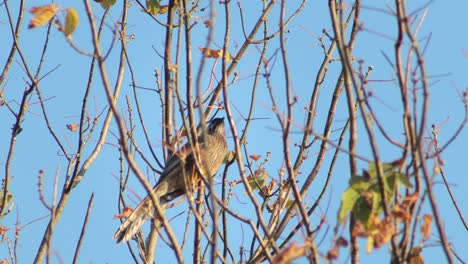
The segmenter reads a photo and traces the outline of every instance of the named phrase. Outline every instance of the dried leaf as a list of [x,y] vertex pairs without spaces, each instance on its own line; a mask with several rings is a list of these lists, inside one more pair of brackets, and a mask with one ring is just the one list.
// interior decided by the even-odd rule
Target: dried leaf
[[206,19],[208,20],[204,20],[204,22],[203,22],[206,28],[209,28],[213,26],[213,21],[210,19]]
[[[208,58],[216,58],[214,59],[222,58],[223,56],[223,49],[215,50],[217,49],[204,48],[200,47],[199,49],[204,56]],[[231,60],[231,56],[229,52],[227,52],[225,58],[227,62],[230,62]]]
[[423,218],[423,224],[421,228],[421,231],[424,235],[424,239],[428,239],[430,235],[431,230],[432,216],[433,215],[425,214]]
[[406,208],[408,208],[416,203],[419,198],[419,194],[420,193],[416,192],[412,194],[407,196],[403,199],[402,205]]
[[29,29],[39,27],[49,22],[55,15],[59,7],[56,3],[51,3],[53,4],[36,7],[33,7],[29,10],[34,16],[31,20],[29,25],[28,26]]
[[0,236],[4,236],[9,229],[9,228],[6,227],[2,225],[0,225]]
[[336,246],[341,247],[347,247],[348,245],[348,241],[343,237],[339,237],[336,242]]
[[79,124],[75,123],[73,124],[68,124],[66,125],[67,129],[68,129],[73,132],[76,132],[78,129]]
[[411,250],[410,257],[408,263],[411,264],[424,264],[424,260],[421,254],[421,248],[417,247]]
[[298,258],[304,256],[306,252],[306,248],[304,246],[300,246],[298,242],[293,242],[287,247],[282,250],[279,254],[274,257],[272,262],[278,264],[288,264],[293,260]]
[[269,181],[271,182],[267,185],[262,187],[261,190],[260,195],[263,197],[271,196],[272,195],[274,190],[276,186],[276,182],[272,181]]
[[129,207],[125,207],[122,212],[122,213],[114,215],[113,219],[124,218],[128,218],[133,211],[134,211],[133,209]]
[[334,260],[338,259],[339,253],[339,247],[337,246],[335,246],[327,252],[327,259],[330,260]]
[[257,161],[260,159],[261,155],[251,154],[253,155],[249,155],[249,156],[252,160]]
[[79,18],[78,14],[74,8],[68,8],[67,11],[65,26],[63,30],[63,34],[64,33],[66,37],[70,37],[77,27],[79,22]]
[[408,212],[405,207],[401,206],[402,205],[395,204],[392,208],[392,214],[395,218],[399,218],[406,222],[411,220],[411,216]]

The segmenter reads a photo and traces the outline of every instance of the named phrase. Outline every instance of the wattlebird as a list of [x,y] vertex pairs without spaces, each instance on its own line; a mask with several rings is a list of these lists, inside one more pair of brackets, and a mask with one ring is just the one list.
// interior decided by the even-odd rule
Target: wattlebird
[[[197,178],[202,175],[203,178],[214,176],[223,162],[227,153],[227,145],[225,135],[224,118],[216,118],[211,121],[207,127],[206,136],[201,132],[198,137],[198,153],[192,150],[192,146],[188,143],[170,157],[164,169],[158,182],[153,188],[152,193],[159,203],[162,209],[166,208],[167,203],[184,194],[190,193]],[[145,220],[151,217],[157,220],[158,217],[153,205],[150,195],[147,195],[136,208],[120,226],[114,235],[114,239],[117,239],[117,243],[126,242],[134,236]]]

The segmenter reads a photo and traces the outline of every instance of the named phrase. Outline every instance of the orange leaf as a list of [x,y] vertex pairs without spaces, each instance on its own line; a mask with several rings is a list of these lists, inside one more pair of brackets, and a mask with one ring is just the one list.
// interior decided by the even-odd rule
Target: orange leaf
[[407,196],[403,199],[402,206],[405,206],[403,207],[407,208],[414,205],[417,201],[419,198],[419,192],[416,192],[412,194]]
[[249,156],[252,160],[257,161],[260,159],[261,155],[257,155],[253,154]]
[[[204,56],[208,58],[216,58],[214,59],[222,58],[223,56],[223,49],[215,50],[217,49],[204,48],[200,47],[199,49]],[[225,58],[227,62],[230,62],[231,60],[231,56],[229,52],[227,52]]]
[[49,22],[55,15],[55,14],[59,8],[59,6],[55,3],[51,3],[53,4],[36,7],[33,7],[29,10],[34,16],[31,20],[29,25],[28,26],[29,29],[38,27],[43,25]]
[[392,212],[393,216],[397,218],[401,218],[404,221],[410,221],[411,219],[411,215],[407,212],[406,208],[400,205],[396,204],[392,207]]
[[424,234],[424,238],[426,239],[429,238],[431,230],[432,216],[433,215],[425,214],[423,218],[423,224],[421,228],[422,233]]
[[424,264],[424,260],[421,254],[421,248],[417,247],[415,248],[413,248],[410,253],[410,258],[408,262],[408,264]]
[[68,124],[66,125],[67,129],[68,129],[73,132],[76,132],[78,128],[79,124],[73,123],[75,124]]
[[3,236],[5,235],[6,231],[10,230],[8,228],[4,226],[0,226],[0,235]]
[[122,213],[114,215],[113,219],[122,218],[128,218],[133,211],[134,211],[133,209],[129,207],[125,207],[122,212]]
[[339,254],[339,247],[337,246],[335,246],[327,252],[327,259],[330,260],[336,260],[338,258]]

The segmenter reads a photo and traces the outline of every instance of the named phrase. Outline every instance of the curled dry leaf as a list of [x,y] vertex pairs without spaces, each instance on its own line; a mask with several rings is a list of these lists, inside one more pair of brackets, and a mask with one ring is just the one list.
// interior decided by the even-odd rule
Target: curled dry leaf
[[68,124],[66,125],[67,129],[68,129],[73,132],[76,132],[78,128],[79,124],[75,123],[73,124]]
[[34,15],[34,16],[30,21],[29,25],[28,26],[29,29],[39,27],[49,22],[55,15],[59,7],[56,3],[51,3],[53,4],[34,7],[33,7],[28,11]]
[[1,227],[0,225],[0,236],[4,236],[9,229],[6,227],[2,225]]
[[257,161],[260,159],[261,155],[259,155],[253,154],[249,156],[252,160]]
[[424,235],[424,239],[428,239],[430,235],[431,230],[432,216],[433,215],[425,214],[423,218],[423,226],[422,224],[421,230]]
[[270,183],[269,184],[262,187],[261,190],[260,195],[264,197],[270,196],[272,195],[274,190],[276,186],[276,183],[274,181],[270,181]]
[[[208,48],[204,48],[200,47],[199,49],[204,56],[208,58],[216,58],[214,59],[222,58],[223,56],[223,49],[217,49],[219,50]],[[231,61],[231,57],[229,52],[228,51],[225,57],[226,57],[226,61],[229,62]]]
[[122,212],[122,213],[114,215],[113,219],[122,218],[128,218],[129,215],[134,211],[133,209],[129,207],[125,207]]
[[206,28],[209,28],[213,26],[213,21],[210,19],[206,19],[208,20],[204,20],[204,22],[203,22]]
[[339,247],[337,246],[335,246],[331,248],[327,253],[327,259],[330,260],[336,260],[338,258],[339,254]]

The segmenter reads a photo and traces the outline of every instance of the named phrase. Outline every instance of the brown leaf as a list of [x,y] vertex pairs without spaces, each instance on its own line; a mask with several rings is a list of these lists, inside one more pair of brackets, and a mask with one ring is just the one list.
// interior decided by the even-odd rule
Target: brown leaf
[[270,196],[273,192],[274,188],[276,187],[276,183],[273,181],[269,181],[271,182],[267,185],[262,187],[262,192],[260,192],[260,195],[263,196]]
[[203,22],[206,28],[209,28],[213,26],[213,21],[210,19],[206,19],[208,20],[204,20],[204,22]]
[[336,242],[336,246],[341,247],[346,247],[348,246],[348,242],[345,238],[341,237],[339,237]]
[[339,247],[337,246],[335,246],[327,252],[327,259],[330,260],[336,260],[338,258],[339,254]]

